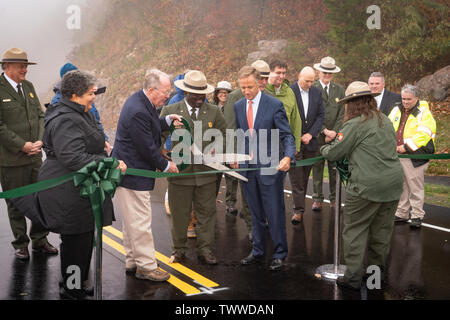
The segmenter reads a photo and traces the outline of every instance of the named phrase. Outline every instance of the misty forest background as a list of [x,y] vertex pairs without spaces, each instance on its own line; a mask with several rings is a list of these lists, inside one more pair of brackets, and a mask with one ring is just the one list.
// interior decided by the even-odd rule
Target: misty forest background
[[[112,0],[104,2],[101,19],[97,12],[90,12],[89,19],[99,19],[94,35],[89,35],[89,40],[75,47],[68,59],[82,69],[93,71],[97,77],[108,87],[107,92],[98,103],[104,125],[110,135],[114,134],[119,115],[126,98],[141,87],[144,73],[150,67],[156,67],[174,76],[188,69],[199,69],[205,73],[209,83],[216,85],[218,81],[227,80],[237,87],[237,72],[246,62],[248,54],[258,49],[258,40],[287,39],[287,45],[281,57],[288,62],[288,80],[296,81],[299,70],[305,66],[320,62],[321,58],[328,55],[333,56],[342,71],[335,76],[335,81],[345,86],[356,80],[367,81],[369,74],[374,71],[381,71],[386,75],[387,89],[398,92],[404,83],[413,83],[445,66],[450,64],[450,39],[449,0],[384,0],[377,3],[381,10],[381,29],[368,29],[366,22],[370,15],[366,11],[368,6],[375,4],[373,0],[349,0],[343,1],[321,0]],[[448,133],[450,129],[448,112],[450,103],[448,98],[440,103],[431,102],[431,109],[438,123],[437,140],[438,152],[449,152]],[[450,175],[450,161],[434,161],[428,171],[433,174]],[[80,30],[77,39],[84,39],[86,30]]]

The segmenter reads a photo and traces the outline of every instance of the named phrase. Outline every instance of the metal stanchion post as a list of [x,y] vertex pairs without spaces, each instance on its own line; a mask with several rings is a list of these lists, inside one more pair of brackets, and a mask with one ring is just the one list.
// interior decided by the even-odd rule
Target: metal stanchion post
[[334,243],[334,259],[333,264],[329,264],[320,266],[316,269],[316,275],[320,275],[320,277],[331,280],[336,280],[339,276],[343,276],[347,266],[339,264],[339,247],[340,225],[341,196],[341,182],[339,172],[340,171],[336,170],[336,195],[335,218]]
[[102,244],[101,233],[98,233],[97,228],[95,228],[95,239],[96,243],[95,250],[95,265],[94,280],[95,284],[94,289],[94,296],[95,300],[102,300]]

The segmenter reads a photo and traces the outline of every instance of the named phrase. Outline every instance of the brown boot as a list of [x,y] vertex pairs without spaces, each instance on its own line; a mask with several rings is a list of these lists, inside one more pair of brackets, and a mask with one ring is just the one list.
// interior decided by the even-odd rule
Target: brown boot
[[149,271],[147,270],[143,270],[138,268],[136,271],[135,276],[136,278],[144,280],[148,280],[158,282],[166,281],[170,278],[170,274],[165,271],[158,268]]

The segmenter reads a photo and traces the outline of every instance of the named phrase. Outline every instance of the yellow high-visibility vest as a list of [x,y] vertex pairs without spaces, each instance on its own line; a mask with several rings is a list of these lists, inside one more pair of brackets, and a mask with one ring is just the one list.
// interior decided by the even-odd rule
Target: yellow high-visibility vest
[[[403,137],[404,142],[413,152],[424,146],[426,146],[431,139],[433,140],[433,144],[435,143],[436,123],[429,108],[427,101],[420,101],[418,108],[418,112],[411,112],[406,122]],[[389,115],[389,118],[393,124],[395,130],[397,133],[401,119],[401,111],[399,106],[394,107]]]

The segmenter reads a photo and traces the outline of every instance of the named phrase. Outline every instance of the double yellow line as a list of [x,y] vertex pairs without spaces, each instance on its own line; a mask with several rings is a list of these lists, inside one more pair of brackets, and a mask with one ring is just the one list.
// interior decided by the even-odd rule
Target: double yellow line
[[[184,266],[179,263],[169,263],[169,257],[166,256],[155,250],[155,255],[158,260],[181,273],[194,280],[201,285],[208,288],[218,287],[220,285],[203,276],[188,268]],[[179,289],[186,294],[194,294],[202,292],[197,288],[183,281],[174,275],[170,274],[170,278],[166,281]],[[126,255],[124,248],[121,244],[115,241],[107,236],[103,234],[103,242],[124,255]],[[104,227],[104,229],[116,237],[123,240],[123,233],[116,229],[110,226]]]

